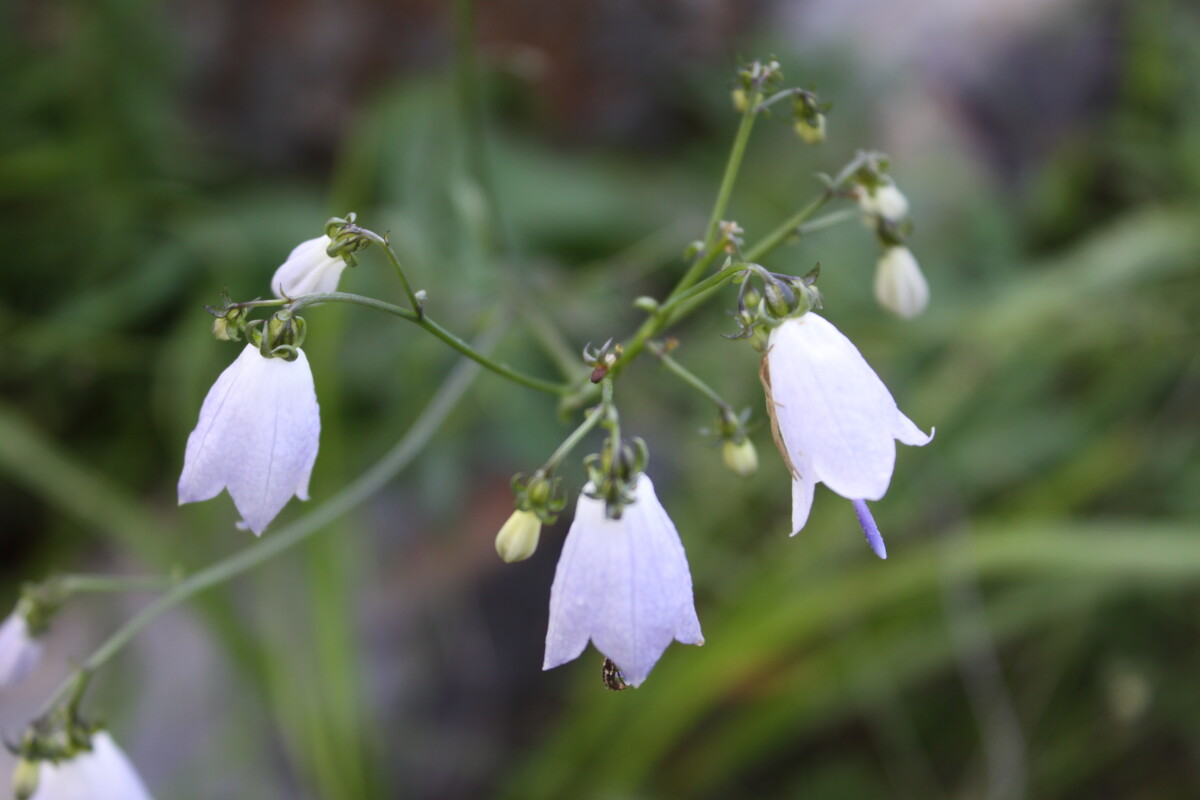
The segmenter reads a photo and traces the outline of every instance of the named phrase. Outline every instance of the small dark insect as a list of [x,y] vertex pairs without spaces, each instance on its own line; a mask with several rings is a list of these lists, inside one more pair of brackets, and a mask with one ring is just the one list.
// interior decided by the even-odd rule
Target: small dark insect
[[615,691],[621,691],[631,688],[625,681],[617,665],[610,658],[605,658],[602,670],[602,679],[605,686],[609,689]]

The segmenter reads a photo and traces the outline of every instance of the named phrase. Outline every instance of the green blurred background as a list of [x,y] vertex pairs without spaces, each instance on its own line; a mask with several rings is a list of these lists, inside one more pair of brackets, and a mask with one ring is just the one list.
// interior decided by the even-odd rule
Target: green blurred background
[[[257,296],[291,247],[346,210],[392,237],[436,316],[466,337],[483,329],[514,282],[576,349],[628,334],[639,321],[633,297],[665,294],[683,267],[682,247],[702,233],[736,123],[727,90],[739,58],[775,53],[790,84],[813,85],[835,103],[825,147],[804,148],[782,118],[759,123],[729,212],[755,240],[813,195],[816,171],[835,171],[861,147],[887,150],[917,222],[911,245],[933,285],[930,311],[906,324],[875,308],[870,288],[877,245],[854,223],[776,251],[766,266],[801,274],[820,261],[828,316],[857,343],[916,423],[939,432],[926,449],[902,448],[889,495],[874,507],[892,557],[880,563],[864,545],[849,504],[820,489],[808,528],[790,540],[788,479],[763,426],[754,433],[763,468],[753,480],[733,479],[697,429],[713,422],[711,407],[645,358],[619,384],[624,429],[649,441],[654,481],[688,548],[706,646],[671,646],[643,688],[617,694],[602,688],[598,653],[544,675],[540,670],[549,586],[568,518],[547,530],[532,561],[503,566],[491,540],[511,508],[508,477],[541,464],[569,429],[549,399],[482,373],[422,455],[374,498],[298,550],[162,619],[103,673],[89,696],[159,798],[1189,798],[1200,794],[1200,7],[1184,0],[882,3],[869,1],[482,2],[470,36],[448,2],[364,0],[354,4],[15,0],[0,8],[0,253],[0,603],[13,602],[20,582],[56,571],[190,571],[251,545],[227,497],[177,510],[173,486],[204,393],[238,348],[212,340],[203,303]],[[348,483],[400,437],[456,363],[456,355],[416,328],[364,310],[312,309],[309,340],[324,428],[309,509]],[[0,726],[13,739],[60,678],[146,599],[134,596],[75,602],[57,619],[41,675],[0,700]],[[756,354],[717,335],[732,330],[729,295],[680,327],[678,358],[762,421]],[[526,316],[501,341],[499,356],[534,373],[557,374]],[[379,255],[369,252],[342,288],[395,300],[399,290]],[[483,115],[461,68],[471,52],[479,67]],[[576,458],[565,474],[574,490],[583,482]],[[309,510],[293,502],[275,528]]]

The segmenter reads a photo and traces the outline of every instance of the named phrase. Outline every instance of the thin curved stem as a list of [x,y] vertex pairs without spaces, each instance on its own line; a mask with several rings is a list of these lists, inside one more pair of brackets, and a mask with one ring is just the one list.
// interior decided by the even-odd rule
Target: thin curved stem
[[[354,481],[320,507],[271,536],[186,578],[165,594],[147,606],[117,630],[79,666],[77,670],[59,687],[43,707],[43,715],[75,691],[77,686],[114,656],[148,625],[160,616],[198,593],[238,576],[307,540],[335,519],[350,511],[382,488],[421,451],[471,384],[478,371],[474,364],[460,363],[451,373],[407,432],[388,453]],[[498,340],[505,325],[499,325],[481,337],[480,348],[489,350]]]
[[564,440],[541,468],[548,473],[554,469],[600,421],[604,419],[607,412],[605,406],[598,406],[592,410],[581,424]]
[[153,592],[166,590],[180,582],[180,578],[171,576],[123,576],[87,574],[66,574],[57,578],[60,587],[68,594],[92,593]]
[[660,360],[664,367],[716,405],[719,411],[732,413],[732,406],[705,382],[669,355],[661,343],[653,342],[649,346],[650,351]]
[[745,261],[756,261],[760,259],[792,236],[806,232],[800,228],[809,218],[835,197],[841,186],[868,160],[869,154],[859,153],[852,161],[848,163],[817,197],[778,226],[759,242],[745,251]]
[[392,247],[388,238],[369,230],[353,226],[355,231],[371,241],[382,249],[401,282],[412,309],[418,319],[423,316],[421,299],[417,297],[395,251]]
[[[610,369],[608,374],[615,377],[627,364],[638,356],[649,339],[659,334],[669,325],[681,318],[682,313],[675,313],[683,304],[706,295],[744,269],[740,264],[728,266],[687,290],[676,290],[650,315],[630,340],[623,345],[622,354]],[[715,252],[706,255],[696,263],[709,264],[717,256]]]
[[491,358],[475,349],[468,343],[446,329],[426,315],[374,298],[343,292],[310,293],[296,299],[292,306],[295,311],[307,306],[333,302],[351,303],[387,313],[417,324],[459,352],[495,373],[526,387],[557,396],[563,395],[567,389],[564,385],[527,375]]

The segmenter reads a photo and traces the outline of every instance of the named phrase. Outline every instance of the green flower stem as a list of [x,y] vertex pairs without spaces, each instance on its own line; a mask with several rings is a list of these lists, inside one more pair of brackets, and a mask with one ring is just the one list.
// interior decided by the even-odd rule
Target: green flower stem
[[778,92],[770,97],[758,103],[754,111],[760,112],[785,99],[793,98],[798,96],[804,94],[804,91],[798,88],[790,88]]
[[593,409],[579,426],[564,440],[545,463],[541,469],[548,474],[554,470],[557,466],[599,422],[605,418],[608,410],[602,405]]
[[[337,518],[350,511],[382,488],[424,448],[479,372],[473,364],[460,363],[451,373],[407,432],[379,461],[327,502],[309,514],[249,547],[206,568],[179,582],[175,587],[143,609],[116,631],[55,691],[42,710],[42,717],[68,696],[78,701],[78,687],[85,686],[88,678],[122,649],[142,630],[160,616],[196,594],[237,577],[305,541]],[[506,325],[499,325],[481,337],[480,350],[486,350],[494,346]]]
[[342,292],[308,294],[296,299],[292,306],[293,310],[299,310],[307,306],[333,302],[350,303],[385,312],[417,324],[459,352],[495,373],[526,387],[557,396],[564,395],[566,386],[524,374],[481,353],[468,343],[447,330],[426,315],[374,298]]
[[94,593],[155,592],[166,590],[178,584],[182,578],[169,576],[122,576],[83,574],[65,574],[56,579],[62,590],[68,594]]
[[[615,377],[631,361],[639,355],[648,340],[662,332],[665,328],[683,316],[680,314],[672,315],[680,306],[694,299],[705,296],[743,270],[741,264],[728,266],[692,287],[683,290],[677,289],[652,313],[628,342],[623,345],[622,354],[608,371],[609,376]],[[696,262],[705,267],[712,262],[720,251],[715,250],[711,253],[707,254]]]
[[394,269],[401,282],[412,309],[419,318],[423,316],[422,303],[416,295],[395,251],[392,247],[387,237],[357,226],[352,226],[355,231],[381,248]]
[[674,288],[672,295],[687,290],[700,278],[711,259],[712,253],[716,250],[719,236],[719,227],[724,215],[741,166],[742,161],[757,114],[757,107],[763,97],[761,92],[756,92],[748,98],[730,153],[714,207],[707,226],[704,242],[704,251],[702,257],[695,260]]
[[[832,179],[822,193],[776,228],[763,239],[747,250],[744,256],[746,261],[756,261],[760,259],[792,236],[809,232],[801,229],[802,225],[814,214],[835,197],[838,190],[867,160],[869,154],[861,153],[848,163],[836,177]],[[820,227],[825,227],[843,220],[839,219]]]
[[286,298],[271,298],[269,299],[259,299],[234,303],[229,308],[235,308],[246,309],[264,307],[278,306],[286,304],[291,301]]
[[714,403],[720,411],[732,413],[732,407],[720,395],[697,376],[669,355],[663,345],[657,342],[650,342],[648,348],[661,362],[663,366]]

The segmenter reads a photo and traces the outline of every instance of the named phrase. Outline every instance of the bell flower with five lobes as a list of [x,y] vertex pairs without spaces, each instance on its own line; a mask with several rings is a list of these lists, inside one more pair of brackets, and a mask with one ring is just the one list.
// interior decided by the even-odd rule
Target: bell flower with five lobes
[[219,377],[204,400],[197,425],[188,438],[183,471],[178,484],[179,504],[211,499],[227,489],[243,519],[243,525],[259,535],[293,496],[308,500],[308,484],[318,450],[320,428],[319,411],[311,369],[303,350],[294,347],[295,360],[263,356],[258,346],[248,343],[236,360]]
[[628,686],[640,686],[670,643],[704,644],[695,609],[690,571],[678,532],[657,498],[651,480],[643,473],[635,478],[634,502],[625,506],[620,519],[607,518],[605,501],[588,496],[595,488],[590,482],[578,499],[576,513],[560,555],[551,591],[549,623],[543,669],[550,669],[579,657],[589,640],[616,665]]
[[767,407],[779,448],[793,475],[793,536],[803,527],[808,519],[816,484],[823,483],[836,493],[853,501],[868,540],[876,554],[886,559],[886,549],[864,501],[881,499],[889,486],[895,462],[895,441],[922,447],[933,438],[916,427],[898,408],[891,394],[851,341],[820,315],[811,312],[787,319],[771,331],[763,361],[763,381],[767,396]]

